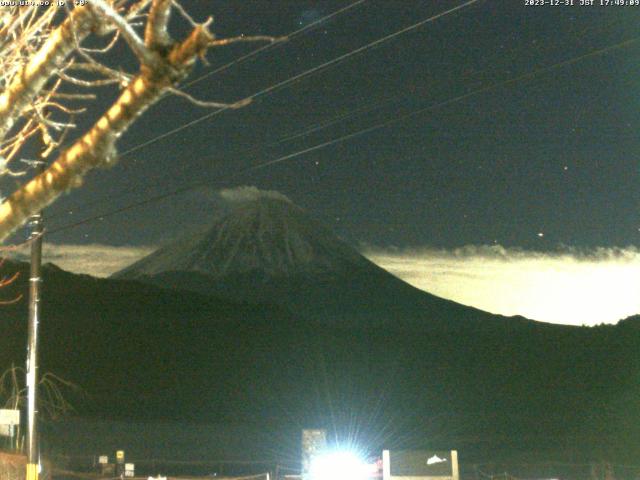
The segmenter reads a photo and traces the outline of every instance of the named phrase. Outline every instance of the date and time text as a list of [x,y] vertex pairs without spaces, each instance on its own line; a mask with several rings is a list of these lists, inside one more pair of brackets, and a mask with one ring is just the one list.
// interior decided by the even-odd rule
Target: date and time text
[[640,0],[523,0],[525,6],[549,6],[553,7],[574,6],[590,7],[593,6],[612,7],[619,6],[640,6]]

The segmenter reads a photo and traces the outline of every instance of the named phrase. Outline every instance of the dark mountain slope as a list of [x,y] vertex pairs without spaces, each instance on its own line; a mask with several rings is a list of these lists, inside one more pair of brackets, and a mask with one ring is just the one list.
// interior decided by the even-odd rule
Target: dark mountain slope
[[412,287],[369,261],[298,207],[283,199],[260,198],[237,204],[228,214],[217,219],[204,233],[181,239],[164,247],[116,274],[114,278],[136,279],[168,288],[189,290],[244,302],[277,304],[287,308],[295,315],[308,320],[319,320],[332,323],[365,323],[369,324],[429,322],[449,327],[481,321],[487,323],[483,328],[490,328],[498,322],[507,329],[526,321],[520,318],[506,319],[440,298]]
[[[637,319],[599,328],[566,327],[492,315],[416,290],[369,262],[296,207],[283,200],[263,199],[238,205],[203,234],[169,245],[125,270],[118,279],[99,280],[50,267],[45,270],[42,330],[42,366],[83,386],[91,396],[77,404],[80,415],[124,420],[165,420],[217,424],[242,424],[262,433],[252,441],[256,450],[287,454],[273,444],[293,442],[281,432],[322,425],[373,449],[430,446],[464,450],[467,461],[506,458],[534,451],[559,460],[616,458],[629,464],[640,451],[640,330]],[[26,339],[26,302],[0,311],[0,365],[23,362]],[[15,288],[27,290],[25,273]]]
[[[446,327],[446,322],[386,323],[373,326],[360,322],[332,324],[311,320],[305,321],[276,306],[236,303],[185,291],[170,291],[132,281],[100,280],[46,268],[41,340],[43,372],[51,370],[81,385],[91,396],[77,403],[79,415],[115,419],[157,419],[217,424],[242,423],[263,432],[255,437],[256,452],[281,433],[306,426],[326,426],[372,447],[454,446],[464,449],[468,461],[490,448],[492,458],[506,458],[516,452],[542,451],[559,453],[570,447],[584,457],[638,454],[638,397],[640,331],[630,319],[619,327],[583,328],[558,327],[524,321],[504,329],[504,319],[487,328]],[[26,334],[26,305],[4,307],[0,324],[0,364],[23,363]],[[25,274],[17,288],[26,289]]]
[[[261,378],[278,379],[267,392],[295,392],[296,401],[286,396],[286,411],[300,417],[324,416],[333,410],[332,395],[338,395],[346,419],[356,410],[362,418],[371,418],[370,428],[391,422],[396,426],[392,434],[417,438],[462,435],[477,443],[481,437],[498,449],[523,448],[533,445],[579,445],[588,449],[629,439],[633,429],[625,418],[638,416],[638,402],[629,400],[638,389],[639,365],[634,352],[640,336],[631,328],[604,327],[592,329],[543,324],[520,318],[504,318],[451,302],[415,289],[371,263],[290,202],[280,199],[258,197],[238,204],[197,237],[186,238],[169,245],[121,272],[118,277],[133,278],[174,290],[191,290],[241,301],[274,303],[290,311],[294,324],[274,323],[257,338],[274,338],[267,361],[261,363]],[[280,383],[282,372],[298,371],[288,379],[295,384]]]
[[[172,292],[135,282],[122,281],[118,282],[67,273],[53,266],[46,266],[42,299],[41,344],[42,370],[58,373],[85,388],[91,397],[83,406],[83,412],[107,413],[116,416],[141,416],[178,415],[189,398],[195,397],[194,388],[211,367],[218,370],[226,383],[235,374],[232,369],[225,371],[218,367],[240,356],[247,362],[252,358],[242,344],[229,338],[230,331],[245,323],[255,325],[269,323],[273,317],[287,319],[289,314],[276,307],[265,305],[248,305],[187,292]],[[18,304],[2,307],[0,325],[0,365],[22,364],[25,356],[27,306],[24,300]],[[9,299],[18,291],[27,292],[28,265],[7,264],[5,271],[21,270],[22,274],[19,283],[2,293]],[[216,412],[216,405],[207,405],[212,412]]]

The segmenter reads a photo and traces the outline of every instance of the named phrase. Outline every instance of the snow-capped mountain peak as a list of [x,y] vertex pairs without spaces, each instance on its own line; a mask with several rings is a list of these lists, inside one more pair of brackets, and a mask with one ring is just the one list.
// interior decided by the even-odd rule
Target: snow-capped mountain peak
[[272,277],[342,271],[350,266],[368,263],[362,256],[335,236],[331,231],[311,218],[304,210],[290,202],[286,197],[273,195],[247,196],[239,201],[230,202],[231,207],[229,211],[215,220],[204,232],[190,237],[182,238],[161,248],[152,254],[122,271],[117,276],[132,278],[156,275],[165,272],[175,271],[204,273],[215,278],[221,278],[227,275],[255,273]]

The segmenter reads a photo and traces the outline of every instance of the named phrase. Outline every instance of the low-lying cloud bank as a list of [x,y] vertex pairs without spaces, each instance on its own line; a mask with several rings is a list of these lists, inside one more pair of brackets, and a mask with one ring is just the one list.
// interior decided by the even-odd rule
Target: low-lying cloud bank
[[241,187],[229,188],[220,190],[219,194],[222,199],[228,202],[235,203],[241,203],[255,201],[261,199],[268,199],[285,201],[291,203],[291,200],[285,195],[277,191],[269,190],[261,190],[254,186],[239,186]]
[[470,246],[454,250],[420,249],[392,250],[367,247],[362,250],[369,259],[410,284],[439,296],[494,313],[506,315],[522,315],[529,318],[548,322],[579,325],[593,325],[601,323],[614,323],[623,318],[640,313],[640,251],[635,248],[614,249],[602,248],[587,251],[568,248],[558,253],[546,253],[504,248],[500,246]]
[[[106,277],[118,271],[151,253],[156,247],[119,247],[96,244],[82,245],[58,245],[45,243],[43,250],[43,262],[55,264],[61,268],[70,272],[87,274],[97,277]],[[8,252],[7,256],[28,262],[29,256],[27,248],[16,252]]]
[[[634,248],[581,251],[568,248],[562,252],[546,253],[503,248],[499,246],[470,246],[453,250],[431,249],[383,249],[368,247],[362,249],[365,256],[393,274],[416,287],[442,297],[491,312],[506,315],[521,315],[533,319],[555,323],[593,325],[601,323],[614,323],[623,318],[640,313],[640,250]],[[102,277],[109,276],[152,252],[156,247],[118,247],[102,245],[44,245],[44,261],[54,263],[68,271]],[[15,255],[24,261],[29,257],[26,250]]]

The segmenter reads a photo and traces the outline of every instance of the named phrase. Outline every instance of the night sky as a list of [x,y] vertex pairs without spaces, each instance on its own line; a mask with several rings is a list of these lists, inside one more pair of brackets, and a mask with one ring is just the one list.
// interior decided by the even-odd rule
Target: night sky
[[[525,6],[523,1],[479,1],[258,98],[243,110],[228,110],[125,155],[115,169],[92,173],[83,188],[58,201],[48,212],[50,230],[189,185],[202,184],[192,191],[51,235],[50,241],[61,243],[156,244],[204,222],[215,213],[218,188],[246,185],[283,192],[349,241],[384,246],[419,246],[448,247],[495,244],[545,251],[567,246],[581,248],[637,245],[640,234],[638,167],[640,103],[638,93],[640,40],[597,54],[590,53],[637,38],[640,7]],[[184,88],[201,100],[236,101],[464,2],[462,1],[366,1],[286,42]],[[214,30],[219,37],[256,34],[285,35],[350,4],[345,1],[191,1],[182,3],[197,20],[215,16]],[[124,152],[210,112],[179,98],[167,98],[142,117],[120,143],[120,152]],[[243,44],[217,49],[209,54],[210,66],[199,66],[189,80],[196,79],[261,45]],[[425,111],[375,130],[260,169],[243,170],[421,110]],[[79,125],[88,124],[117,93],[106,88]],[[341,121],[287,142],[282,139],[342,117]],[[109,61],[129,67],[133,64],[118,50]],[[177,21],[176,37],[186,31]]]

